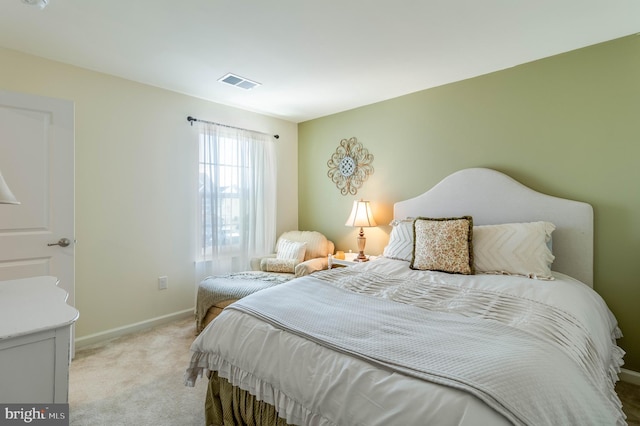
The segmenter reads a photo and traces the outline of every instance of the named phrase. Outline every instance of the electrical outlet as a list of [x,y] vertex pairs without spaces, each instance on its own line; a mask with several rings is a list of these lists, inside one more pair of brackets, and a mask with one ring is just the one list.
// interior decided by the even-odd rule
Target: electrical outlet
[[162,276],[158,278],[158,289],[161,290],[168,289],[168,277],[166,276]]

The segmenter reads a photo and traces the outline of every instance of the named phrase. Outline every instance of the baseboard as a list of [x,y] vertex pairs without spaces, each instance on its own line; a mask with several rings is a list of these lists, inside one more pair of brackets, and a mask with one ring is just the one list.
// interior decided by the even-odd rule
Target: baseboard
[[640,372],[635,371],[622,368],[619,377],[620,380],[629,383],[640,386]]
[[[75,344],[76,350],[85,347],[103,342],[108,340],[151,328],[191,316],[194,317],[194,307],[186,310],[177,312],[128,325],[85,336],[75,339]],[[195,318],[194,320],[194,328],[195,326]]]

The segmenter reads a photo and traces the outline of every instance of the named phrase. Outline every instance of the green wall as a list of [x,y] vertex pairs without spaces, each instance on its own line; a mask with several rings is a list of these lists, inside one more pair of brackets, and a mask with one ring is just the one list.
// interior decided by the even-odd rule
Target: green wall
[[[370,200],[380,227],[365,229],[368,254],[380,253],[387,242],[393,203],[420,194],[454,171],[470,167],[494,168],[543,193],[587,202],[593,205],[595,216],[595,289],[602,295],[617,318],[625,337],[618,342],[627,351],[625,368],[640,372],[640,323],[638,313],[640,298],[640,274],[636,268],[640,258],[640,144],[640,37],[630,36],[483,76],[427,90],[299,124],[299,229],[317,229],[336,242],[337,250],[356,250],[356,230],[344,226],[352,201],[360,197]],[[327,162],[341,139],[356,136],[374,157],[374,173],[355,196],[342,196],[327,176]]]

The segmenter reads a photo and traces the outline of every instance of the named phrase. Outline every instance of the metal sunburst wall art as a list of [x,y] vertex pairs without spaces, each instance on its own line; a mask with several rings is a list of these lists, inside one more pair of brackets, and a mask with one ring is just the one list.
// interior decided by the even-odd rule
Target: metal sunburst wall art
[[342,195],[356,195],[357,191],[374,171],[372,164],[374,156],[368,152],[369,151],[354,137],[349,139],[342,139],[340,144],[327,163],[329,170],[327,174],[330,179],[336,184]]

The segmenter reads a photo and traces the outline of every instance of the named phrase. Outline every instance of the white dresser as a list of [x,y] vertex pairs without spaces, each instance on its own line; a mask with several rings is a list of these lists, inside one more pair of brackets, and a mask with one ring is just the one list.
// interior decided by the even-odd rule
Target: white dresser
[[5,281],[0,281],[0,403],[68,403],[68,380],[70,356],[71,327],[78,317],[78,311],[66,303],[67,292],[57,286],[57,278],[48,276]]

